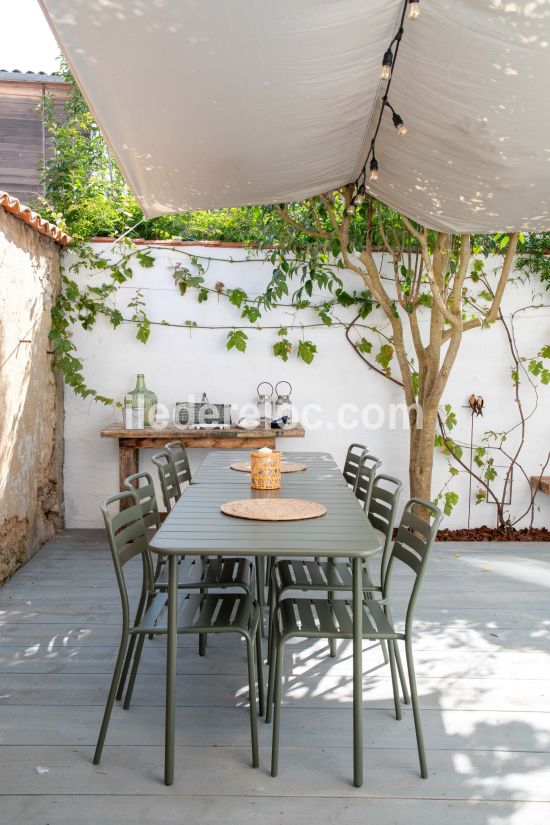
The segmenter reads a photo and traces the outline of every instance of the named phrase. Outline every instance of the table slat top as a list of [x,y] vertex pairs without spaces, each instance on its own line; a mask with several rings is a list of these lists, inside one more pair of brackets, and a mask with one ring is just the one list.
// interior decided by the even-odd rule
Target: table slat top
[[[185,491],[151,542],[151,549],[159,553],[225,554],[245,556],[253,554],[294,556],[307,555],[366,557],[380,551],[380,540],[329,453],[293,452],[288,456],[307,465],[306,471],[283,474],[281,490],[261,491],[250,489],[250,474],[231,470],[229,466],[249,453],[236,450],[222,453],[210,453],[194,476],[193,482]],[[328,507],[326,515],[315,519],[281,522],[238,519],[221,513],[220,504],[237,499],[278,497],[314,500]]]

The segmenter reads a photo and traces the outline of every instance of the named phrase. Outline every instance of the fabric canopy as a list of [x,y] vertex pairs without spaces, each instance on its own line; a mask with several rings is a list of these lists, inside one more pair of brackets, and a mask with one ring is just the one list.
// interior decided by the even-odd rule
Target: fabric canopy
[[[180,211],[299,200],[355,180],[364,164],[380,105],[379,71],[383,55],[397,27],[403,0],[98,0],[40,0],[49,22],[128,182],[148,217]],[[422,16],[414,21],[407,19],[389,99],[408,127],[408,135],[399,138],[386,112],[376,145],[380,179],[368,188],[384,202],[428,226],[445,231],[549,230],[550,128],[548,93],[550,70],[550,8],[546,0],[421,0]]]

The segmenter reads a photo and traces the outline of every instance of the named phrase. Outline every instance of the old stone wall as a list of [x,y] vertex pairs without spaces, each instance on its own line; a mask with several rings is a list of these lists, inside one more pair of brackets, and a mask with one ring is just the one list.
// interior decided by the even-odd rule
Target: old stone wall
[[63,525],[63,391],[62,382],[52,371],[52,356],[48,337],[51,321],[51,308],[60,288],[60,247],[51,239],[39,234],[20,220],[0,208],[0,584],[4,581]]

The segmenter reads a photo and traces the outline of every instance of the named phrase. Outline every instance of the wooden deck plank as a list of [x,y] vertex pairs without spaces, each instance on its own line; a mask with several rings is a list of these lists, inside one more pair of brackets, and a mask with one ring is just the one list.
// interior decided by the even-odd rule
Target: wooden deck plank
[[547,825],[550,814],[550,803],[537,803],[520,800],[510,802],[439,800],[396,800],[375,798],[325,797],[320,801],[315,795],[304,794],[299,797],[256,798],[239,796],[209,798],[181,795],[168,797],[132,795],[106,796],[78,795],[10,796],[3,799],[3,811],[10,825],[42,824],[49,821],[58,825],[134,825],[141,822],[161,823],[165,825],[179,825],[183,822],[217,825],[221,822],[231,825],[287,825],[310,821],[322,825],[408,825],[419,823],[426,825],[495,825]]
[[[416,749],[370,748],[365,752],[365,785],[354,789],[349,780],[353,749],[336,747],[314,748],[282,747],[279,776],[274,780],[268,773],[270,748],[260,748],[260,768],[254,771],[250,766],[250,748],[244,747],[177,746],[174,786],[163,790],[165,796],[184,794],[211,798],[230,795],[263,797],[300,796],[368,798],[373,795],[384,798],[405,799],[425,799],[427,806],[433,798],[476,799],[550,801],[550,753],[481,750],[457,755],[452,749],[430,751],[430,781],[419,779]],[[92,766],[89,747],[37,746],[0,746],[0,762],[2,766],[2,784],[6,794],[42,795],[47,789],[51,793],[127,795],[129,788],[142,795],[158,794],[163,775],[163,747],[106,746],[101,767]],[[37,766],[48,769],[48,774],[37,771]],[[460,736],[455,746],[460,751]]]

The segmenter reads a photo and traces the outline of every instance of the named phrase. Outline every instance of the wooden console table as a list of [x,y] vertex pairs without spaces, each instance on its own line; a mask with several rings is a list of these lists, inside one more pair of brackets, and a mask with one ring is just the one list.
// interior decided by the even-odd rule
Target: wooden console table
[[246,430],[237,428],[198,430],[185,429],[174,427],[157,430],[151,428],[134,430],[129,430],[118,424],[110,424],[100,432],[101,437],[119,439],[119,484],[121,491],[124,486],[124,479],[130,475],[139,472],[139,449],[159,449],[171,441],[178,440],[184,443],[186,447],[217,449],[256,449],[267,446],[275,450],[276,438],[302,438],[305,434],[303,426],[299,424],[289,430],[274,430],[265,428]]

